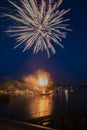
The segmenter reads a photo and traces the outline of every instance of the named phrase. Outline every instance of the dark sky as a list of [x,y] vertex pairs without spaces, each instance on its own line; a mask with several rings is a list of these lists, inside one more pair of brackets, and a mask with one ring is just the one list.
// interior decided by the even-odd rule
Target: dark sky
[[[83,84],[87,84],[87,0],[64,0],[62,5],[61,5],[60,9],[64,8],[66,9],[71,8],[71,11],[67,14],[66,14],[65,18],[70,18],[71,20],[70,22],[69,20],[70,27],[73,31],[72,32],[68,32],[67,37],[66,39],[63,39],[62,44],[64,45],[64,49],[63,49],[59,46],[54,45],[56,49],[56,54],[54,55],[53,56],[51,52],[51,57],[48,59],[46,52],[40,52],[36,55],[33,55],[32,50],[33,52],[32,48],[24,53],[22,53],[23,46],[16,49],[13,49],[14,45],[15,47],[16,42],[15,38],[9,37],[9,36],[5,31],[8,27],[8,26],[12,24],[13,21],[9,20],[10,19],[0,17],[0,80],[1,80],[7,77],[15,79],[18,79],[25,75],[31,74],[38,70],[38,69],[42,69],[50,73],[53,80],[53,81],[63,85],[72,85]],[[10,9],[13,7],[6,1],[8,0],[0,0],[0,13],[6,12],[6,9],[2,8],[3,7]]]

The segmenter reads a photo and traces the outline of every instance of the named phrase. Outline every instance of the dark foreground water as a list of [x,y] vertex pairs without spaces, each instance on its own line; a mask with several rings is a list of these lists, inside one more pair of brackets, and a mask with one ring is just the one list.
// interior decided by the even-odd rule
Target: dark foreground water
[[86,111],[87,109],[87,89],[85,88],[74,88],[73,90],[71,89],[65,88],[67,89],[61,89],[57,94],[53,94],[44,96],[32,96],[26,95],[20,96],[10,97],[10,100],[4,101],[0,100],[0,117],[3,117],[18,120],[26,120],[26,121],[30,119],[43,116],[52,115],[58,115],[62,113],[75,112]]

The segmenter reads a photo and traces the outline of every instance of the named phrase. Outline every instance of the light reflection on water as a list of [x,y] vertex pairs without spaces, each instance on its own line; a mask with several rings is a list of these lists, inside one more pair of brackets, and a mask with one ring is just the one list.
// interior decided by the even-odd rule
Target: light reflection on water
[[28,110],[30,113],[32,118],[44,116],[49,115],[51,115],[52,111],[52,97],[50,96],[41,96],[36,98],[30,103],[32,104],[29,104]]
[[61,90],[59,90],[57,94],[50,95],[44,96],[35,96],[33,97],[28,95],[20,96],[16,96],[15,98],[11,98],[10,100],[5,102],[0,100],[0,116],[12,119],[21,120],[29,120],[29,119],[38,117],[50,115],[55,114],[57,115],[61,113],[82,111],[87,110],[87,105],[86,101],[87,97],[87,89],[80,89],[72,91],[67,88]]
[[66,89],[64,90],[66,103],[68,103],[68,96],[69,92],[68,89]]

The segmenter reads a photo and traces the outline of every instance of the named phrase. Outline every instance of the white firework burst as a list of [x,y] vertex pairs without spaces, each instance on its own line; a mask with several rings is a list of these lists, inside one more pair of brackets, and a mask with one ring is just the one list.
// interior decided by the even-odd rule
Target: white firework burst
[[59,12],[58,8],[61,4],[63,0],[59,0],[56,2],[53,0],[48,0],[48,2],[45,0],[18,0],[22,3],[21,4],[17,4],[11,1],[12,0],[7,0],[16,8],[16,12],[18,12],[13,14],[15,15],[9,14],[5,14],[3,15],[9,17],[19,23],[21,24],[19,25],[13,26],[9,29],[6,31],[12,35],[10,36],[15,36],[17,39],[18,44],[15,47],[15,48],[23,44],[25,45],[23,52],[29,49],[33,46],[34,46],[33,53],[38,53],[39,50],[43,50],[44,48],[47,52],[49,58],[50,57],[50,53],[49,50],[50,48],[54,55],[56,51],[52,44],[52,41],[59,45],[63,48],[62,43],[61,45],[62,38],[66,38],[66,34],[68,34],[64,31],[62,30],[71,30],[69,29],[68,28],[69,24],[63,24],[70,19],[65,19],[64,20],[63,15],[70,11],[70,9],[66,10],[64,9],[60,11]]

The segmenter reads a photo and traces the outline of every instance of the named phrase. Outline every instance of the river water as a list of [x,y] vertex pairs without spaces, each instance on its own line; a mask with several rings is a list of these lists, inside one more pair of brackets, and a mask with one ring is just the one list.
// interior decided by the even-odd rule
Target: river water
[[59,90],[57,94],[44,95],[38,96],[33,95],[33,96],[28,95],[24,95],[20,96],[11,97],[9,101],[0,101],[0,117],[3,117],[16,120],[24,121],[28,121],[30,119],[44,116],[51,115],[58,115],[58,114],[71,112],[86,111],[87,109],[87,88],[72,88],[74,89],[67,88]]

